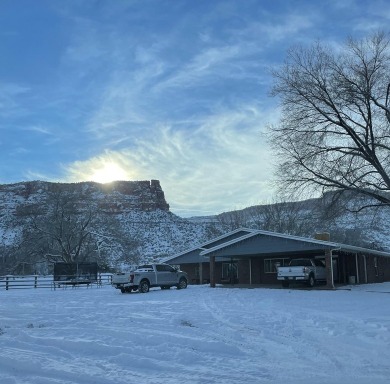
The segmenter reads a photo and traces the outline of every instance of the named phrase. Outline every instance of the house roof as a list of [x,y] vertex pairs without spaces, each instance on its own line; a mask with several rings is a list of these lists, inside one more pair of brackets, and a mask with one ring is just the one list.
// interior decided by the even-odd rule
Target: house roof
[[181,264],[192,263],[207,262],[210,256],[214,256],[221,260],[221,258],[240,257],[259,255],[281,255],[304,254],[308,255],[313,254],[327,250],[332,250],[347,253],[359,253],[368,254],[385,257],[390,257],[390,252],[385,252],[334,242],[314,239],[261,230],[257,230],[245,228],[240,228],[213,239],[187,251],[182,252],[164,260],[166,262]]
[[175,264],[179,264],[198,263],[207,262],[210,260],[209,259],[205,257],[200,255],[200,254],[203,249],[198,247],[176,254],[173,256],[163,259],[164,264],[165,263]]
[[245,228],[240,228],[222,235],[200,244],[196,247],[183,251],[172,256],[164,259],[163,262],[168,263],[174,264],[208,262],[209,259],[200,254],[201,252],[214,247],[219,244],[223,244],[227,241],[242,238],[242,236],[246,235],[248,230]]

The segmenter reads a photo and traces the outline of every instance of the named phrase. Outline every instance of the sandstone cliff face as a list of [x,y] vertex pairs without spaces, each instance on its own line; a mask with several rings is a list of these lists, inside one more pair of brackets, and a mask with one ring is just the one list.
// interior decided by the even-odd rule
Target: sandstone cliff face
[[103,201],[100,201],[99,208],[106,212],[117,213],[122,213],[129,210],[154,211],[155,210],[169,211],[169,205],[166,201],[163,191],[158,180],[153,180],[149,181],[143,181],[133,182],[119,181],[108,184],[103,184],[95,185],[104,195]]
[[158,180],[152,180],[150,181],[119,181],[106,184],[101,184],[93,182],[67,183],[54,183],[37,181],[0,185],[0,217],[5,217],[13,216],[20,217],[27,216],[33,213],[40,214],[44,214],[46,210],[46,203],[49,195],[54,193],[69,194],[78,198],[80,209],[88,203],[89,205],[93,201],[97,211],[114,214],[122,214],[131,211],[141,211],[148,212],[158,210],[169,212],[169,205],[165,199],[164,193]]

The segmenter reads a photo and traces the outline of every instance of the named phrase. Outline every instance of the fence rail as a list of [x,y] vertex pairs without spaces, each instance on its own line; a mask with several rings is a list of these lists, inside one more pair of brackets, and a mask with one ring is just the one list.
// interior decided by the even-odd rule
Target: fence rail
[[100,287],[104,285],[110,285],[112,280],[112,274],[104,273],[99,273],[96,280],[74,279],[73,276],[69,276],[69,280],[64,280],[56,281],[52,275],[42,276],[44,275],[12,275],[0,276],[0,290],[19,289],[28,289],[49,288],[54,290],[60,288],[64,289],[68,287],[84,287],[88,288],[93,287]]

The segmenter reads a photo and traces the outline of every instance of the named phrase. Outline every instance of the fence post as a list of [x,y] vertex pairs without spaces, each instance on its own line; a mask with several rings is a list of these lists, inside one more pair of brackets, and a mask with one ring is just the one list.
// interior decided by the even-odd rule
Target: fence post
[[7,274],[6,279],[6,290],[8,290],[8,285],[9,277]]
[[34,288],[37,288],[37,275],[35,275],[34,278]]

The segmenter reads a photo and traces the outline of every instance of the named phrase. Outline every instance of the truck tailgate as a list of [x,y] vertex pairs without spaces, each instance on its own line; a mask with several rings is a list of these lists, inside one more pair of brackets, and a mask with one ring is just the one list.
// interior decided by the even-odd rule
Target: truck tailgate
[[121,284],[128,283],[130,280],[130,272],[128,273],[117,273],[112,275],[112,284]]
[[285,278],[289,279],[290,278],[303,277],[305,276],[304,271],[304,267],[297,266],[293,266],[291,267],[279,267],[278,270],[278,279],[281,278]]

